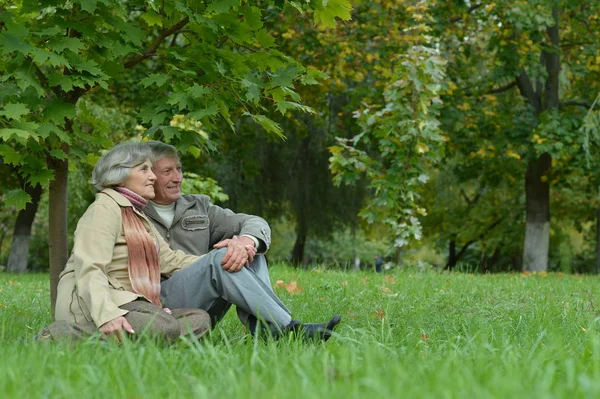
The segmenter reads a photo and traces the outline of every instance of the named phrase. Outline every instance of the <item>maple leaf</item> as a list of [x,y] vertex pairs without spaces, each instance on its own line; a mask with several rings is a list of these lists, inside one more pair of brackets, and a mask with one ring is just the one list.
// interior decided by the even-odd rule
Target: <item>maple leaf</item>
[[7,118],[16,120],[20,120],[22,116],[28,114],[30,111],[26,104],[20,103],[9,103],[4,105],[4,110],[0,110],[0,115],[6,116]]

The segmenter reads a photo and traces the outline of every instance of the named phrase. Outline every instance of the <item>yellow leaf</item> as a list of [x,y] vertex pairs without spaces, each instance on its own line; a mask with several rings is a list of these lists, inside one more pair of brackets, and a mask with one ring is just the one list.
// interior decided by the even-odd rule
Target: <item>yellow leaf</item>
[[419,142],[418,142],[416,146],[417,148],[417,153],[424,154],[422,153],[427,153],[429,150],[428,146],[426,144]]

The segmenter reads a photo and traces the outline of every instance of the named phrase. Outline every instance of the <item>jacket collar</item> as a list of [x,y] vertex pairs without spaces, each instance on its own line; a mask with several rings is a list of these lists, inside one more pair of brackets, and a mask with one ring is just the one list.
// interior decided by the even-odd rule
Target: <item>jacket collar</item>
[[110,188],[105,188],[96,195],[104,194],[108,196],[112,199],[121,207],[132,207],[136,213],[141,214],[131,203],[128,199],[121,194],[115,190]]

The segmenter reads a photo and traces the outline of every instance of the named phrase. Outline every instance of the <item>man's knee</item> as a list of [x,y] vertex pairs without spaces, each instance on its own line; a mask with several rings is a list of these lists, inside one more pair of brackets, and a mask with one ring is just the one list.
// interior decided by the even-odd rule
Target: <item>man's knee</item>
[[221,263],[224,257],[227,252],[227,248],[218,248],[220,249],[215,249],[209,252],[206,256],[210,257],[211,264],[217,265],[221,265]]

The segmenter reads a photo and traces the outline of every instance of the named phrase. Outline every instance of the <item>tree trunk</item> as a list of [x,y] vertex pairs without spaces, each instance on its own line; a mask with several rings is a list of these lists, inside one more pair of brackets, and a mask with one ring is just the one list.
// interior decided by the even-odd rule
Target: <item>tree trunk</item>
[[7,271],[15,273],[23,273],[27,270],[29,251],[29,246],[31,235],[32,226],[38,207],[42,192],[42,188],[39,184],[34,187],[27,185],[24,190],[31,196],[31,202],[26,205],[25,209],[19,211],[15,224],[11,248],[7,265]]
[[305,245],[308,232],[308,226],[304,218],[300,217],[297,223],[296,233],[296,240],[293,248],[292,253],[291,261],[293,265],[301,265],[303,261]]
[[[524,269],[530,271],[546,271],[548,267],[549,235],[550,227],[549,192],[548,175],[551,165],[552,158],[548,153],[544,153],[537,159],[529,162],[526,174],[526,225],[525,240],[522,260]],[[538,118],[543,111],[559,112],[559,93],[560,53],[558,9],[555,4],[552,11],[555,24],[547,28],[546,32],[551,42],[551,47],[543,50],[540,59],[541,67],[545,68],[547,76],[544,86],[543,102],[541,96],[541,85],[535,89],[523,71],[517,79],[517,83],[522,95],[527,98],[531,106],[535,109],[535,113]]]
[[596,232],[596,272],[600,274],[600,208],[597,208],[596,211],[597,224],[596,225],[597,229]]
[[456,264],[458,260],[456,252],[456,244],[455,235],[453,235],[449,242],[448,259],[445,269],[446,270],[452,271],[456,265]]
[[550,222],[550,208],[549,210],[550,199],[548,177],[551,165],[551,157],[548,153],[544,153],[536,160],[530,162],[527,170],[525,182],[526,198],[526,227],[523,258],[523,266],[525,270],[537,272],[547,271],[548,267],[549,240]]
[[54,180],[50,182],[49,191],[49,232],[48,236],[51,300],[52,314],[54,318],[54,313],[57,296],[57,288],[59,279],[59,275],[64,268],[68,259],[67,220],[67,216],[68,160],[51,159],[49,163],[54,171]]

